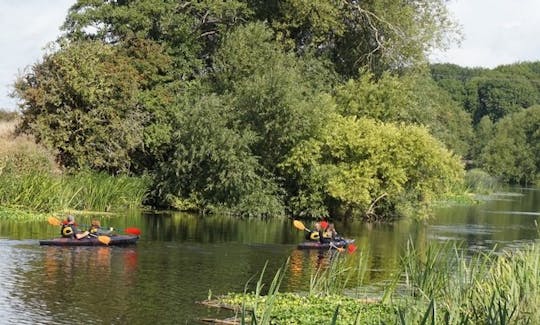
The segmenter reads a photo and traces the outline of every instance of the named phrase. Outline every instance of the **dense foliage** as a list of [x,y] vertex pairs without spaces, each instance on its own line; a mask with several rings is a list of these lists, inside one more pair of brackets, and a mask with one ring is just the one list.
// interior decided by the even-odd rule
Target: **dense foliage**
[[[443,47],[459,36],[442,0],[401,1],[212,1],[133,0],[111,1],[78,0],[69,11],[62,29],[66,32],[51,50],[15,83],[15,93],[21,100],[22,121],[18,132],[32,134],[38,142],[57,152],[57,161],[72,171],[89,169],[114,175],[150,175],[153,181],[147,204],[199,211],[224,210],[237,215],[269,215],[306,212],[311,215],[338,213],[383,217],[408,214],[414,209],[423,208],[461,184],[460,156],[472,159],[478,164],[493,164],[486,150],[499,150],[496,145],[488,146],[495,126],[481,120],[487,116],[492,124],[537,102],[538,88],[531,81],[538,71],[534,65],[521,67],[520,76],[507,80],[503,77],[515,71],[502,68],[492,74],[480,69],[467,70],[452,66],[433,66],[431,76],[424,71],[428,50]],[[514,181],[529,181],[536,171],[522,164],[527,177],[506,177]],[[489,172],[501,172],[500,168],[488,167]]]
[[392,216],[392,211],[404,215],[413,204],[417,214],[422,204],[429,202],[449,192],[462,178],[463,169],[458,160],[454,157],[424,129],[414,126],[398,126],[369,119],[360,119],[338,116],[328,121],[321,133],[316,137],[301,143],[294,149],[289,159],[283,166],[291,175],[298,187],[293,198],[294,206],[301,210],[306,207],[320,210],[309,213],[315,215],[324,211],[325,207],[333,207],[336,211],[344,210],[348,215],[358,212],[370,219]]
[[472,116],[474,135],[471,140],[470,150],[466,156],[472,164],[483,169],[506,182],[528,184],[538,182],[540,171],[540,165],[538,161],[538,132],[540,125],[537,106],[540,102],[540,62],[525,62],[498,67],[492,70],[463,68],[458,66],[446,64],[442,65],[435,65],[431,67],[432,77],[442,89],[446,89],[460,106]]

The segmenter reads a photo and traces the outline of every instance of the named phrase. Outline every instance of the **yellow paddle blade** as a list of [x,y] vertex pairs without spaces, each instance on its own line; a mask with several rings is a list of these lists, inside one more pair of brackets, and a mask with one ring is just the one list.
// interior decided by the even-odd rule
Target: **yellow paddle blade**
[[306,229],[306,228],[302,222],[298,220],[294,220],[293,223],[294,227],[295,227],[300,230],[302,230],[302,231]]
[[48,218],[48,223],[54,226],[61,226],[62,224],[62,222],[56,218],[51,216],[51,217]]
[[108,245],[110,243],[111,239],[110,237],[106,236],[99,236],[97,237],[100,242],[106,245]]

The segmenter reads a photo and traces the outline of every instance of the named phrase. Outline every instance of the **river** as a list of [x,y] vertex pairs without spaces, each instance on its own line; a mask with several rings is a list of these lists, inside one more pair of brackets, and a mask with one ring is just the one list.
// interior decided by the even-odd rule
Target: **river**
[[[72,324],[79,321],[88,324],[193,324],[203,317],[228,317],[231,313],[213,309],[198,303],[212,296],[243,291],[246,283],[254,283],[267,262],[266,278],[271,279],[276,270],[289,260],[282,290],[303,291],[308,286],[311,272],[319,265],[327,261],[327,253],[297,249],[295,245],[303,240],[303,234],[287,219],[237,219],[226,217],[202,217],[178,213],[153,213],[134,211],[115,217],[98,216],[102,223],[121,228],[133,226],[140,228],[143,233],[137,245],[126,247],[54,247],[40,246],[38,240],[55,237],[59,230],[45,222],[28,222],[0,221],[0,324]],[[422,224],[409,221],[402,221],[390,224],[366,224],[356,221],[335,224],[341,235],[355,239],[358,249],[355,254],[365,254],[368,272],[368,281],[375,287],[382,285],[396,267],[409,241],[418,247],[449,242],[459,244],[469,255],[481,251],[515,249],[534,241],[539,237],[535,224],[540,217],[540,189],[526,189],[516,188],[479,205],[439,208],[434,219]],[[78,222],[90,224],[90,217],[80,216]]]

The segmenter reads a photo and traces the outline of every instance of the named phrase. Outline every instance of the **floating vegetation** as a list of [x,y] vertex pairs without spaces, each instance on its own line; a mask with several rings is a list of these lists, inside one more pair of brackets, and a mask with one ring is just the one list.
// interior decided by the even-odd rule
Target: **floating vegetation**
[[[358,280],[349,282],[352,287],[362,287],[361,276],[351,276],[349,272],[363,273],[359,267],[350,269],[340,258],[332,259],[332,265],[311,278],[309,292],[298,292],[280,293],[275,285],[278,281],[274,280],[270,290],[263,296],[259,279],[255,292],[231,293],[205,303],[215,307],[231,309],[236,315],[226,320],[232,324],[442,324],[540,324],[540,312],[537,307],[540,303],[540,245],[533,244],[520,249],[502,253],[490,252],[466,256],[459,246],[447,244],[430,247],[426,250],[418,250],[411,243],[402,259],[401,267],[394,280],[387,282],[382,299],[362,299],[358,293],[363,291],[346,289],[343,280]],[[275,278],[283,276],[280,270]]]

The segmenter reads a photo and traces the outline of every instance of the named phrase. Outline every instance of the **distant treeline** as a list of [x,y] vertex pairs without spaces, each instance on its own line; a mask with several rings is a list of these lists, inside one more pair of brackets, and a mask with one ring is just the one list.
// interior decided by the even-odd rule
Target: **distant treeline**
[[540,177],[540,62],[524,62],[510,65],[500,66],[494,69],[466,68],[450,64],[438,64],[430,66],[432,77],[441,88],[447,91],[455,102],[472,118],[473,136],[469,141],[469,150],[463,155],[477,166],[507,182],[525,184],[539,183]]
[[22,103],[18,132],[33,135],[37,142],[56,152],[56,160],[68,171],[90,170],[115,175],[143,176],[152,181],[144,204],[203,212],[221,211],[243,216],[292,214],[306,216],[360,216],[371,220],[408,215],[427,216],[432,202],[463,191],[464,159],[472,160],[475,165],[512,182],[532,182],[538,172],[538,139],[538,108],[526,109],[537,101],[538,87],[531,88],[533,77],[522,73],[499,72],[512,78],[511,82],[495,78],[496,72],[463,69],[450,66],[433,66],[430,72],[426,54],[458,36],[456,25],[450,20],[444,0],[398,1],[393,0],[363,1],[187,1],[145,0],[92,2],[79,0],[69,11],[62,29],[65,33],[48,53],[15,83],[15,93]]

